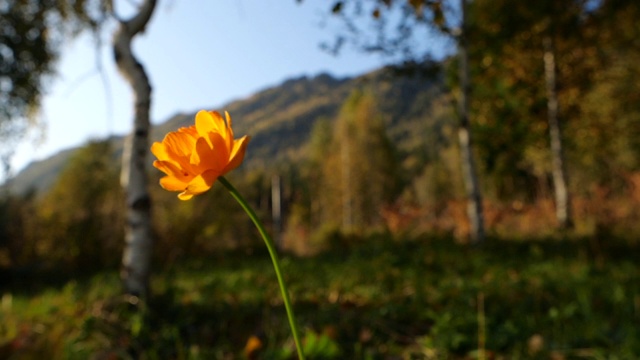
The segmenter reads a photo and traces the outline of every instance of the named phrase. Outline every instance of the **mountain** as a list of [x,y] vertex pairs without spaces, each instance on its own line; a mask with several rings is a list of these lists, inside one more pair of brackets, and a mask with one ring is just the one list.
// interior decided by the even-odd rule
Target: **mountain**
[[[234,121],[234,132],[238,135],[250,134],[252,138],[247,151],[248,155],[244,167],[261,166],[279,161],[296,161],[305,156],[304,148],[314,124],[319,119],[335,119],[343,103],[352,91],[363,88],[372,91],[378,100],[378,106],[387,126],[389,136],[405,151],[412,151],[424,143],[424,134],[429,128],[436,127],[439,120],[434,117],[434,109],[448,105],[447,95],[443,89],[442,81],[439,77],[399,76],[390,69],[384,68],[356,77],[339,79],[325,73],[310,78],[305,76],[286,80],[281,84],[258,92],[248,97],[224,105],[210,108],[229,112]],[[51,186],[76,149],[68,149],[41,161],[33,162],[6,184],[11,193],[24,194],[32,190],[40,192]],[[176,114],[162,123],[154,126],[151,135],[152,141],[160,141],[167,132],[193,124],[195,112],[184,114]],[[123,137],[111,137],[115,157],[122,153]]]

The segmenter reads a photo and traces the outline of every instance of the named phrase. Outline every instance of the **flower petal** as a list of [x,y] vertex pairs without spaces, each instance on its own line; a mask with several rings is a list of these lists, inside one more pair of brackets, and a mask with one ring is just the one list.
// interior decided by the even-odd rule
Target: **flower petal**
[[168,154],[172,157],[181,157],[188,156],[191,152],[197,139],[187,132],[175,131],[177,132],[171,132],[165,136],[163,143]]
[[183,193],[179,194],[179,198],[183,200],[188,200],[194,195],[198,195],[205,192],[209,190],[219,175],[219,173],[211,170],[204,173],[193,178],[189,183]]
[[193,178],[194,174],[191,174],[186,171],[178,166],[174,163],[170,161],[157,160],[153,162],[153,166],[163,172],[167,175],[178,179],[183,182],[187,183]]
[[228,127],[231,131],[232,127],[232,120],[228,112],[226,111],[225,112],[225,116],[227,128]]
[[232,127],[232,121],[231,117],[228,112],[225,111],[226,125],[226,138],[229,150],[233,147],[234,136],[234,133]]
[[195,127],[199,135],[199,136],[207,138],[209,133],[214,132],[220,133],[222,134],[226,133],[226,125],[223,119],[219,113],[214,111],[207,111],[201,110],[196,114],[195,123]]
[[168,160],[169,158],[168,154],[165,147],[163,143],[159,142],[154,142],[152,145],[151,150],[152,154],[158,158],[158,160]]
[[231,149],[226,141],[221,134],[215,133],[211,133],[209,137],[210,141],[213,145],[213,150],[215,154],[216,160],[214,169],[220,170],[226,165],[229,160]]
[[194,171],[198,174],[202,173],[208,169],[212,169],[215,159],[215,153],[207,139],[203,137],[199,138],[193,151],[191,154],[190,161],[191,165],[194,167]]
[[185,191],[177,195],[179,199],[184,201],[189,200],[194,196],[194,194],[188,193]]
[[188,127],[182,127],[177,130],[180,132],[181,132],[185,133],[190,136],[196,139],[200,136],[199,135],[195,127],[195,125],[192,125]]
[[186,128],[182,128],[177,131],[168,133],[161,143],[157,142],[154,143],[151,148],[152,153],[161,161],[171,162],[177,167],[189,173],[193,173],[193,172],[189,163],[189,156],[195,144],[197,133],[194,126],[193,129]]
[[233,148],[230,155],[228,164],[227,164],[221,174],[225,174],[230,171],[238,167],[243,161],[247,146],[249,142],[250,138],[249,136],[244,136],[239,139],[234,141]]
[[171,176],[166,176],[162,178],[161,178],[159,182],[162,188],[169,191],[181,191],[185,190],[188,184],[188,183],[185,182],[175,177]]

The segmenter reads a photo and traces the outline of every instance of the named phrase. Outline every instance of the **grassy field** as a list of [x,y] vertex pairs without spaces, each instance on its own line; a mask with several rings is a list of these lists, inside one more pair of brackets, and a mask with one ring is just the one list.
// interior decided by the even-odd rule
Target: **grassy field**
[[[310,359],[477,359],[629,359],[640,358],[640,244],[613,239],[511,241],[492,239],[480,249],[455,244],[449,239],[423,238],[396,242],[385,236],[339,239],[332,250],[311,258],[284,256],[283,266]],[[18,279],[2,291],[0,319],[0,359],[245,359],[288,359],[296,357],[276,279],[266,252],[258,250],[248,253],[221,253],[168,266],[157,264],[152,286],[154,295],[147,304],[121,296],[116,271],[60,282],[58,286],[28,285]]]

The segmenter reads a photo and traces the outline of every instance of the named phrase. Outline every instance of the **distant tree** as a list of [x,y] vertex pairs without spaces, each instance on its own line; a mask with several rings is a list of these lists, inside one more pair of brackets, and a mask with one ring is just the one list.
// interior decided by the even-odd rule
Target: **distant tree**
[[36,241],[39,258],[53,260],[77,271],[99,269],[105,266],[116,265],[119,251],[122,247],[121,227],[124,219],[122,208],[122,192],[117,182],[118,168],[114,164],[114,154],[108,141],[92,141],[74,154],[54,185],[38,202],[37,216],[41,224]]
[[552,34],[548,34],[543,40],[544,53],[543,58],[547,99],[548,117],[551,156],[552,160],[552,175],[554,187],[556,210],[556,217],[560,228],[566,229],[573,227],[573,220],[571,214],[571,204],[568,183],[567,169],[563,148],[563,144],[559,118],[559,103],[557,93],[557,84],[556,77],[557,73],[556,54]]
[[[484,220],[481,191],[474,158],[469,106],[471,84],[468,63],[468,35],[467,12],[468,0],[461,0],[457,2],[441,0],[432,1],[423,0],[392,1],[388,0],[341,0],[333,2],[331,12],[342,19],[345,25],[345,31],[337,36],[334,43],[324,47],[336,53],[349,39],[358,48],[365,51],[382,53],[404,63],[403,69],[421,69],[420,63],[427,62],[432,57],[433,49],[427,45],[431,40],[425,41],[426,36],[439,34],[454,40],[458,48],[458,70],[459,90],[457,98],[459,123],[458,130],[462,172],[467,196],[467,214],[471,227],[470,236],[472,243],[481,243],[484,239]],[[362,23],[369,25],[371,30],[362,30]]]
[[35,263],[38,259],[35,239],[37,238],[36,234],[41,227],[38,217],[36,215],[39,207],[34,197],[33,192],[22,196],[6,194],[0,199],[0,257],[1,259],[0,268],[5,267],[15,268],[27,266]]
[[329,156],[332,148],[333,136],[333,132],[332,123],[327,119],[320,119],[314,125],[312,130],[308,147],[309,154],[304,173],[309,185],[309,222],[314,227],[329,223],[331,219],[330,213],[335,210],[331,208],[331,200],[329,196],[320,196],[321,193],[327,194],[330,192],[327,183],[329,179],[325,179],[324,174],[325,163],[330,160],[333,161]]
[[640,28],[637,20],[640,15],[640,3],[630,0],[606,0],[590,14],[591,21],[586,30],[589,36],[587,44],[580,49],[579,54],[589,54],[589,61],[583,61],[581,68],[587,68],[592,75],[590,79],[591,86],[582,91],[583,96],[575,100],[581,122],[568,123],[569,129],[575,136],[570,137],[571,141],[572,158],[583,170],[580,179],[575,179],[579,188],[586,188],[585,184],[605,185],[616,190],[625,189],[625,178],[629,173],[640,170],[640,93],[637,88],[640,81]]
[[[589,117],[584,114],[584,109],[593,108],[594,102],[584,97],[603,81],[611,85],[611,81],[597,77],[606,69],[612,69],[606,63],[613,51],[604,51],[603,47],[611,48],[615,40],[602,41],[604,34],[611,33],[611,24],[606,25],[604,19],[623,24],[621,13],[612,16],[602,14],[610,3],[626,3],[626,13],[633,13],[632,2],[548,1],[537,1],[535,5],[505,1],[492,1],[476,0],[473,9],[474,20],[472,33],[474,38],[472,51],[476,66],[474,76],[484,87],[476,92],[474,108],[484,127],[481,148],[490,171],[494,171],[494,178],[514,178],[515,173],[529,177],[536,177],[541,185],[551,178],[554,190],[557,222],[561,228],[571,227],[572,221],[568,168],[577,169],[576,163],[568,167],[565,143],[569,142],[569,149],[581,143],[584,136],[575,136],[581,133],[601,133],[589,130]],[[598,146],[591,144],[580,151],[580,158],[602,153],[608,145]],[[620,39],[633,28],[628,21],[627,29],[617,32],[616,39]],[[607,109],[599,98],[597,109]],[[563,136],[563,132],[571,132],[573,136]],[[627,136],[621,132],[617,141]],[[616,125],[610,124],[607,129],[615,129]],[[591,165],[588,173],[595,173]],[[546,131],[547,141],[542,137]],[[527,187],[515,185],[520,189]]]
[[47,80],[54,74],[54,67],[64,41],[84,30],[98,31],[106,21],[105,13],[110,6],[111,0],[45,0],[37,1],[7,0],[0,3],[0,135],[3,145],[0,149],[1,159],[6,167],[13,152],[13,143],[23,135],[29,123],[33,123],[40,107],[43,95],[46,91]]
[[322,155],[322,162],[318,164],[321,171],[319,183],[313,187],[315,197],[319,198],[321,218],[339,226],[344,230],[360,232],[369,228],[375,228],[380,221],[380,212],[384,205],[390,204],[398,193],[398,166],[393,145],[387,137],[385,125],[377,110],[375,97],[370,93],[356,90],[345,102],[336,120],[329,144],[321,155],[317,152],[325,146],[320,146],[320,141],[328,141],[327,125],[317,125],[312,142],[312,161]]
[[[470,109],[475,118],[474,127],[476,146],[485,176],[485,187],[488,192],[493,192],[499,200],[511,200],[515,197],[528,196],[531,188],[537,185],[536,181],[546,182],[548,165],[541,170],[531,165],[529,160],[531,149],[547,149],[545,134],[547,128],[544,122],[545,96],[543,84],[542,55],[541,49],[528,42],[529,50],[521,49],[520,54],[514,50],[513,43],[521,40],[515,34],[522,21],[515,20],[515,13],[522,8],[530,7],[525,4],[514,4],[508,1],[489,1],[475,0],[470,9],[469,35],[470,39],[469,53],[472,77],[475,84]],[[506,14],[500,15],[501,6]],[[533,48],[538,49],[534,54]]]
[[472,137],[469,108],[471,89],[468,48],[469,35],[467,15],[468,0],[460,0],[461,21],[457,38],[458,49],[459,79],[458,118],[459,117],[458,139],[460,147],[462,171],[467,197],[467,214],[471,228],[470,235],[472,242],[477,243],[483,242],[485,237],[483,209],[481,191],[474,158]]

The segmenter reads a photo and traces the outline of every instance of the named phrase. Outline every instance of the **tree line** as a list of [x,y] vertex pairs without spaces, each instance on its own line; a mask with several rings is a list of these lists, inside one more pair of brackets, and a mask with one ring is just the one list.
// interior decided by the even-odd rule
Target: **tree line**
[[[404,152],[387,137],[385,122],[376,106],[375,89],[362,88],[349,96],[337,118],[316,122],[304,161],[239,172],[239,184],[266,217],[270,216],[273,173],[282,178],[283,232],[284,244],[314,244],[321,248],[337,234],[376,231],[400,233],[409,229],[448,231],[480,242],[485,234],[522,230],[529,226],[546,235],[553,226],[586,232],[621,227],[632,228],[638,217],[640,106],[637,84],[640,77],[639,6],[636,2],[619,0],[585,1],[545,1],[534,4],[480,0],[457,3],[441,1],[349,1],[335,2],[329,11],[357,30],[357,24],[372,22],[379,32],[354,31],[340,35],[358,37],[364,50],[397,54],[403,61],[399,74],[433,62],[415,58],[417,28],[426,27],[457,43],[457,51],[439,63],[439,73],[446,79],[449,90],[438,121],[426,118],[424,128],[412,129],[422,133],[424,141],[413,154]],[[176,205],[152,185],[147,196],[145,181],[128,181],[139,190],[127,190],[128,197],[114,186],[118,177],[102,143],[92,143],[74,160],[46,196],[18,199],[7,197],[2,205],[5,227],[2,246],[4,265],[26,264],[44,258],[74,267],[116,263],[125,238],[116,227],[131,225],[119,200],[133,211],[154,208],[153,223],[141,243],[156,237],[154,255],[175,258],[221,247],[251,247],[253,235],[217,187],[198,201]],[[20,94],[18,78],[3,96],[9,105],[2,107],[23,114],[28,108],[22,104],[38,105],[39,95],[14,104],[9,101]],[[144,106],[149,106],[149,94],[141,94],[135,106],[138,122],[144,126]],[[95,166],[107,181],[84,178],[82,166]],[[101,23],[81,14],[76,18],[94,27]],[[59,12],[61,21],[67,16],[57,4],[42,9]],[[9,127],[17,116],[6,113],[1,123]],[[42,15],[21,12],[30,22]],[[57,253],[63,243],[76,250]],[[107,12],[113,5],[98,2],[99,8]],[[146,17],[150,15],[156,2],[148,2]],[[135,34],[122,34],[125,46]],[[3,58],[3,64],[16,64],[15,58]],[[52,67],[49,61],[40,73],[46,75]],[[136,137],[148,132],[136,125]],[[20,29],[15,23],[3,23],[6,28]],[[2,19],[21,19],[5,12]],[[121,47],[115,60],[124,62]],[[147,140],[141,138],[137,146],[141,149]],[[140,164],[141,159],[131,159],[130,165]],[[91,185],[74,187],[74,181]]]

